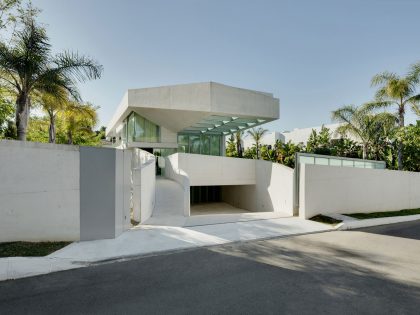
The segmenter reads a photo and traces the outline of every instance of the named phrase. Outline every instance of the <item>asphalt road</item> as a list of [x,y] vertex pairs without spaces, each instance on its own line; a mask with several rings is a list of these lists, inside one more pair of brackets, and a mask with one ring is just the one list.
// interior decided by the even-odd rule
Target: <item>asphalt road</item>
[[360,229],[360,231],[364,231],[366,232],[379,234],[400,237],[409,238],[413,239],[420,240],[420,220],[416,220],[418,221],[413,221],[396,224],[377,226],[366,228]]
[[[0,282],[0,314],[231,314],[420,314],[420,242],[419,237],[420,221],[413,223],[355,231],[338,231],[286,238],[218,246],[106,264],[13,281]],[[387,231],[394,236],[379,234]],[[394,237],[397,233],[404,237]]]

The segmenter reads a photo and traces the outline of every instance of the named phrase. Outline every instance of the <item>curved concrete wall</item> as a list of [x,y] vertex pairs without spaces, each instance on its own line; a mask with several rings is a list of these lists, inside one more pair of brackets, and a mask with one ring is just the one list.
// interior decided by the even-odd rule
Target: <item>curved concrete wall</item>
[[155,162],[156,162],[154,155],[139,149],[134,149],[133,152],[134,157],[132,166],[133,186],[133,217],[135,221],[143,222],[150,218],[152,215],[155,204],[156,176]]

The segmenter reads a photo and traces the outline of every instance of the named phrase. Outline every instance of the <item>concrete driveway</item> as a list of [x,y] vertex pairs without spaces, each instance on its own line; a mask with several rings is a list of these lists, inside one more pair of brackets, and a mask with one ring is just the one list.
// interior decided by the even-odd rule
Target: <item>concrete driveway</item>
[[[261,314],[417,314],[420,307],[420,240],[359,231],[336,231],[301,236],[223,245],[96,266],[25,279],[0,283],[0,314],[56,314]],[[420,221],[407,228],[420,228]],[[394,231],[398,230],[398,225],[394,225]],[[401,233],[408,227],[402,226]]]

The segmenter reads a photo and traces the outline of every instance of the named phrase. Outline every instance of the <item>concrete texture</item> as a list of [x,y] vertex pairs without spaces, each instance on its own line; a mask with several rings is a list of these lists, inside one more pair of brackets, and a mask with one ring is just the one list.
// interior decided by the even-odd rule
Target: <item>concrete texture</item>
[[4,242],[11,241],[24,241],[79,240],[80,235],[79,200],[79,147],[75,146],[48,144],[5,140],[0,140],[0,241]]
[[133,149],[132,169],[133,187],[132,195],[133,209],[133,219],[138,222],[143,223],[152,216],[155,205],[156,183],[156,160],[154,155],[139,149]]
[[340,231],[261,241],[231,244],[176,253],[171,255],[155,256],[57,273],[51,275],[0,283],[0,308],[4,314],[43,314],[47,313],[72,314],[129,314],[133,313],[150,314],[417,314],[420,306],[420,241],[361,232]]
[[280,212],[289,216],[293,216],[293,200],[294,178],[294,171],[293,169],[277,163],[272,163],[267,161],[257,160],[249,160],[254,163],[255,173],[255,185],[244,185],[222,186],[222,200],[236,207],[246,209],[255,212]]
[[115,228],[116,220],[115,216],[116,192],[116,149],[103,148],[81,147],[80,152],[80,240],[91,240],[105,238],[115,238]]
[[420,183],[420,173],[415,172],[342,167],[302,164],[301,167],[299,189],[299,215],[303,218],[309,218],[320,213],[328,215],[330,213],[356,213],[361,212],[365,213],[383,211],[388,211],[417,208],[420,208],[420,195],[419,191]]
[[130,218],[131,158],[131,152],[124,150],[118,150],[109,148],[81,147],[80,150],[80,240],[89,240],[109,238],[113,238],[119,235],[128,227]]
[[165,170],[164,168],[165,177],[178,183],[182,187],[183,191],[183,205],[184,213],[183,211],[184,216],[190,216],[190,181],[188,175],[185,171],[179,168],[179,154],[173,154],[165,158]]
[[230,157],[180,153],[176,153],[177,157],[177,168],[181,169],[188,175],[191,186],[231,185],[256,185],[256,171],[255,160],[235,158]]

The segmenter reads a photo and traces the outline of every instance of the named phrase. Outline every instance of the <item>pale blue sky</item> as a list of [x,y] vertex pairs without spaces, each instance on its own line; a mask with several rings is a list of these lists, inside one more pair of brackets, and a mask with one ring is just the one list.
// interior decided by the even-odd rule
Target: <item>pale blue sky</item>
[[[344,104],[360,104],[371,99],[375,90],[370,87],[370,80],[373,75],[384,70],[405,73],[409,64],[420,60],[420,0],[310,0],[306,1],[230,0],[118,0],[33,0],[34,4],[42,9],[41,21],[47,24],[54,50],[70,49],[95,57],[105,68],[103,77],[99,80],[80,85],[83,99],[101,107],[100,116],[101,124],[107,124],[127,88],[136,88],[184,83],[212,81],[234,86],[270,92],[280,99],[281,107],[280,121],[268,125],[269,129],[282,131],[300,127],[310,127],[330,122],[330,111]],[[407,121],[414,121],[414,115],[410,113]]]

